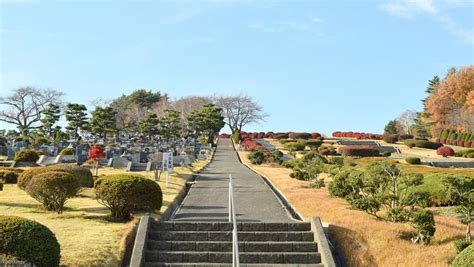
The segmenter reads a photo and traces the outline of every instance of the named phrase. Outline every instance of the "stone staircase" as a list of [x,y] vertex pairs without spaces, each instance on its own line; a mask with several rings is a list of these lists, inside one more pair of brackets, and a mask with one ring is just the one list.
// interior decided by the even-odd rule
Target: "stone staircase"
[[[172,221],[157,222],[153,220],[150,224],[147,234],[144,252],[144,266],[231,266],[232,260],[232,224],[225,222],[194,222]],[[243,222],[238,224],[239,253],[241,266],[322,266],[321,258],[310,223],[303,222],[285,223],[265,223]]]

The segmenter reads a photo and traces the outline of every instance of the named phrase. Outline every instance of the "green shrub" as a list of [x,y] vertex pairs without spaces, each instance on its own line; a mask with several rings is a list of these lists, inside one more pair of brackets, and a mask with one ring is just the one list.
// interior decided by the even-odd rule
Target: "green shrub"
[[41,203],[47,210],[54,211],[60,214],[62,212],[67,199],[76,196],[81,187],[79,181],[73,177],[73,175],[67,172],[61,171],[49,171],[35,175],[33,179],[30,180],[25,189],[26,192],[32,197]]
[[442,144],[437,142],[433,142],[426,140],[408,139],[404,141],[404,144],[411,148],[415,147],[431,149],[437,149],[442,146],[444,145]]
[[344,156],[363,157],[370,157],[379,156],[379,151],[376,149],[372,147],[368,146],[347,146],[339,148],[339,152]]
[[74,149],[72,148],[66,147],[68,148],[64,148],[60,153],[60,155],[64,156],[67,155],[74,155]]
[[94,181],[92,173],[88,168],[80,167],[80,166],[64,164],[59,164],[61,165],[55,165],[44,167],[49,170],[60,171],[64,171],[72,174],[75,179],[77,179],[82,187],[87,187],[92,188],[94,185]]
[[282,165],[283,167],[292,169],[292,167],[293,169],[296,165],[300,160],[296,158],[294,158],[283,162]]
[[385,142],[393,144],[397,142],[398,140],[398,136],[396,135],[389,135],[384,137],[383,138],[383,139]]
[[422,242],[420,243],[426,244],[430,243],[432,237],[433,237],[436,230],[435,224],[434,217],[432,212],[427,210],[422,209],[413,212],[411,216],[411,225],[415,228],[417,232],[416,236],[412,238],[412,242],[415,243]]
[[24,149],[26,150],[22,150],[17,153],[16,154],[14,159],[15,161],[26,162],[35,162],[39,159],[39,155],[37,151],[28,149]]
[[344,158],[342,157],[328,157],[327,159],[327,163],[330,164],[336,165],[339,166],[343,166],[344,164]]
[[325,184],[324,179],[320,178],[322,179],[316,179],[310,184],[311,188],[315,188],[317,189],[325,187]]
[[466,248],[460,253],[459,253],[453,261],[451,266],[454,267],[462,267],[471,266],[473,265],[474,253],[474,245],[470,245],[470,246]]
[[473,242],[468,242],[464,239],[459,239],[461,240],[456,240],[454,243],[456,250],[458,254],[464,250],[465,248],[469,247],[472,243]]
[[18,175],[16,172],[8,170],[0,170],[0,180],[7,184],[15,184],[17,183]]
[[455,151],[455,156],[460,157],[468,157],[468,155],[474,153],[474,148],[469,148],[471,149],[463,149],[456,152]]
[[60,258],[60,246],[53,232],[43,225],[37,222],[14,216],[0,216],[0,252],[19,258],[40,267],[44,267],[59,266]]
[[130,174],[119,174],[101,177],[97,180],[94,186],[98,202],[110,209],[112,219],[121,221],[125,221],[131,219],[132,214],[138,211],[142,211],[151,212],[155,210],[160,210],[162,205],[162,192],[160,186],[155,182],[140,175]]
[[283,160],[282,159],[284,155],[280,150],[276,150],[276,149],[272,151],[271,156],[272,162],[274,162],[280,164],[281,164]]
[[296,140],[290,139],[282,139],[278,141],[282,144],[284,144],[294,142],[298,142]]
[[20,189],[24,190],[31,179],[36,175],[46,171],[46,167],[36,167],[25,170],[24,172],[23,172],[18,176],[17,185]]
[[256,149],[248,154],[248,158],[251,162],[253,164],[258,165],[262,164],[265,160],[265,155],[262,150],[258,149]]
[[35,139],[32,144],[33,146],[37,146],[46,145],[50,143],[50,142],[47,138],[43,137],[42,137]]
[[303,151],[304,150],[306,145],[305,144],[304,142],[288,142],[290,143],[285,143],[284,146],[285,149],[291,152],[299,151]]
[[421,163],[421,159],[417,157],[408,157],[404,159],[406,160],[405,161],[410,164],[415,165],[420,165]]
[[472,152],[468,154],[465,156],[468,158],[474,158],[474,152]]
[[318,140],[310,140],[305,142],[305,145],[313,149],[313,148],[317,148],[321,146],[323,143],[322,141]]
[[382,153],[382,156],[386,157],[390,157],[391,156],[391,152],[387,151],[386,151]]

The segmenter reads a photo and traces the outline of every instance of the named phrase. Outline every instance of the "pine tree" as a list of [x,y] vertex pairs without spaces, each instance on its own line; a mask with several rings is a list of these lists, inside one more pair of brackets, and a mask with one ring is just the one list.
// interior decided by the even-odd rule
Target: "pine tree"
[[96,135],[99,139],[100,138],[106,139],[108,133],[114,133],[116,129],[116,111],[111,107],[101,108],[103,107],[96,107],[96,109],[91,113],[92,115],[90,123],[90,127],[91,133]]
[[398,134],[398,121],[396,120],[392,120],[388,122],[384,129],[384,133],[387,134]]
[[165,115],[164,117],[160,119],[159,126],[159,131],[161,136],[168,141],[173,138],[179,137],[180,132],[181,128],[180,121],[180,112],[174,110],[168,109],[166,109],[163,111]]
[[57,127],[53,127],[55,123],[59,120],[61,111],[59,105],[52,103],[50,103],[47,108],[43,110],[41,114],[42,114],[41,122],[42,124],[40,129],[42,133],[49,137],[50,139],[54,139],[55,133],[57,131]]
[[147,135],[149,139],[150,141],[154,135],[158,134],[158,125],[160,121],[156,114],[152,113],[146,113],[143,120],[139,123],[140,132]]
[[88,125],[87,116],[87,112],[86,114],[87,109],[85,105],[79,104],[69,103],[66,107],[65,117],[69,124],[66,128],[71,135],[73,135],[74,139],[78,141],[79,134],[79,130],[83,130],[87,129]]
[[191,128],[197,136],[204,134],[206,135],[208,144],[212,142],[212,141],[223,127],[225,126],[224,118],[222,115],[222,111],[223,110],[211,103],[203,105],[202,109],[192,111],[188,117],[188,120]]

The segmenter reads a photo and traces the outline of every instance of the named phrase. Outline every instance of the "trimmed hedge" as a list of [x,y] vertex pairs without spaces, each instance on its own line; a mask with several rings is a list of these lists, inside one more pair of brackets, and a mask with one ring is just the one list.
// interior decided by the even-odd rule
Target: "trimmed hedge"
[[340,153],[344,156],[365,157],[370,157],[379,156],[379,151],[376,149],[372,147],[368,146],[347,146],[339,148],[339,153]]
[[410,164],[415,165],[420,165],[421,163],[421,159],[417,157],[408,157],[404,159],[406,160],[405,161]]
[[152,212],[161,209],[163,199],[161,189],[158,183],[155,182],[140,175],[132,174],[119,174],[101,177],[97,180],[94,186],[98,202],[110,209],[112,220],[126,221],[131,219],[133,213],[140,211]]
[[415,147],[431,149],[438,149],[438,148],[443,146],[443,144],[437,142],[433,142],[426,140],[409,139],[404,141],[404,144],[411,148]]
[[456,256],[452,263],[452,266],[455,267],[462,267],[471,266],[473,265],[474,257],[474,244],[466,248],[460,253]]
[[30,180],[25,189],[26,192],[32,197],[41,203],[47,210],[54,211],[60,214],[61,213],[68,198],[76,196],[79,191],[81,186],[78,180],[74,178],[72,174],[64,171],[49,171],[35,175],[33,179]]
[[64,148],[59,154],[63,156],[68,155],[74,155],[74,149],[72,148]]
[[53,232],[43,225],[34,221],[14,216],[0,216],[0,252],[19,258],[40,267],[59,266],[60,260],[60,246]]
[[389,136],[384,136],[383,140],[388,143],[393,144],[397,142],[398,140],[398,136],[396,135],[387,135]]
[[304,142],[289,142],[284,144],[284,148],[289,151],[302,151],[304,150],[306,146]]
[[17,184],[19,188],[24,190],[32,178],[39,174],[44,173],[50,171],[60,171],[67,172],[73,175],[74,179],[78,180],[79,184],[83,187],[87,187],[92,188],[94,184],[93,176],[90,170],[86,168],[77,166],[64,164],[54,165],[42,167],[37,167],[31,168],[26,170],[18,176],[18,180]]
[[17,153],[16,154],[14,158],[15,161],[26,162],[35,162],[39,159],[39,155],[37,151],[28,149],[24,149],[26,150],[22,150]]
[[449,147],[446,146],[442,146],[437,149],[437,155],[440,155],[444,157],[453,156],[455,155],[455,153],[453,149]]
[[290,138],[297,139],[304,139],[306,140],[311,138],[311,134],[309,133],[302,133],[292,132],[288,134],[289,139]]
[[456,156],[461,157],[468,157],[468,155],[474,153],[474,149],[462,149],[464,150],[460,150],[455,153]]

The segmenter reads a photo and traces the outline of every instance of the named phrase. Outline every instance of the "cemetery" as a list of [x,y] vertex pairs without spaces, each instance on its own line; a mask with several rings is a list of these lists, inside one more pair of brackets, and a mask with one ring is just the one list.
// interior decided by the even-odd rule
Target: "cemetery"
[[474,222],[474,127],[473,2],[452,0],[310,1],[10,1],[0,1],[0,197],[0,267],[70,267],[82,266],[127,267],[412,267],[437,266],[474,267],[472,227]]

